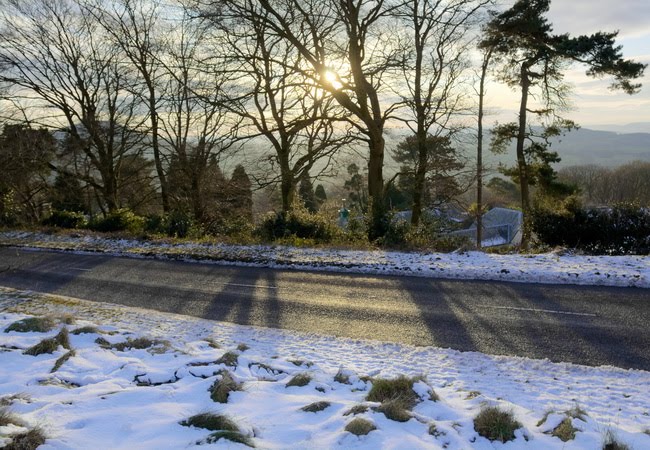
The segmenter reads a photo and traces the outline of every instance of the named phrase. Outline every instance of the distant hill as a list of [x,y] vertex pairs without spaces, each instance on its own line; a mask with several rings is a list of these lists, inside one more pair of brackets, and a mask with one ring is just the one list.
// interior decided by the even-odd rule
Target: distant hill
[[562,161],[558,166],[564,166],[580,164],[596,164],[604,166],[618,166],[625,163],[636,160],[650,161],[650,133],[618,133],[607,131],[599,131],[587,129],[580,129],[567,134],[558,141],[553,143],[552,148],[560,154]]
[[[571,132],[560,138],[553,141],[551,149],[558,152],[562,160],[555,168],[559,168],[572,165],[593,164],[610,167],[616,167],[629,162],[637,160],[650,161],[650,132],[619,133],[611,131],[602,131],[583,128]],[[489,152],[489,135],[485,140],[485,159],[488,164],[496,165],[500,162],[509,165],[514,164],[515,158],[515,148],[513,142],[508,153],[504,155],[495,155]],[[394,148],[401,139],[408,135],[408,130],[395,130],[386,137],[387,149]],[[475,144],[465,144],[467,157],[474,159],[475,151]],[[631,124],[627,126],[621,126],[620,129],[636,129],[648,124]],[[389,165],[393,164],[388,155]],[[466,138],[465,141],[469,142],[472,138]]]

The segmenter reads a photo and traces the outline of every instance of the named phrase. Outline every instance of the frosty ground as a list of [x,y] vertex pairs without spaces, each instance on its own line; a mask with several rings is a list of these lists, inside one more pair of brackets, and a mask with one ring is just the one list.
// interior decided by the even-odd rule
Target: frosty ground
[[[185,448],[195,446],[237,448],[413,448],[487,449],[496,448],[558,449],[563,448],[596,449],[612,437],[634,449],[650,448],[650,372],[606,367],[597,368],[545,361],[333,337],[236,325],[113,305],[0,288],[0,409],[0,446],[36,427],[47,437],[43,449]],[[36,251],[41,249],[246,266],[503,281],[650,287],[650,261],[647,256],[600,257],[553,253],[538,255],[499,255],[469,252],[447,254],[336,250],[119,239],[93,234],[51,234],[35,232],[1,232],[0,244]],[[380,402],[367,400],[375,383],[402,375],[411,378],[416,401],[402,422],[389,419]],[[491,405],[512,413],[519,424],[514,440],[504,444],[486,439],[475,431],[474,417]],[[51,317],[54,328],[45,332],[2,331],[28,317]],[[53,352],[31,357],[29,348],[58,335],[64,328],[70,332],[68,349],[60,345]],[[205,412],[229,418],[231,430],[210,430],[189,419]],[[224,403],[213,401],[210,389],[226,380],[237,386]],[[354,419],[363,419],[374,430],[358,436],[346,430]],[[565,442],[555,435],[560,424],[569,424],[569,440]],[[290,386],[297,376],[307,383],[303,386]]]

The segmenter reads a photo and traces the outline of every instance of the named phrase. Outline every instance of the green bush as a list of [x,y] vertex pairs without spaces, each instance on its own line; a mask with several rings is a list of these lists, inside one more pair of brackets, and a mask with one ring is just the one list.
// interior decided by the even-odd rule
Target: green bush
[[547,207],[539,207],[534,209],[532,213],[532,227],[539,240],[544,244],[551,246],[560,246],[579,249],[591,254],[602,254],[613,255],[636,254],[646,255],[650,253],[650,210],[646,208],[641,208],[637,205],[625,204],[617,205],[611,208],[593,209],[582,208],[576,201],[567,201],[560,209],[552,210]]
[[266,215],[256,230],[257,234],[264,240],[269,241],[274,241],[291,237],[303,239],[312,239],[317,243],[331,243],[340,232],[337,226],[329,219],[323,215],[317,213],[313,214],[309,213],[304,207],[298,207],[289,212],[273,213]]
[[181,210],[174,210],[164,218],[164,230],[167,235],[173,237],[183,238],[187,237],[194,224],[192,217],[187,213]]
[[137,233],[143,231],[145,226],[145,218],[137,215],[127,209],[118,209],[111,212],[104,217],[91,220],[88,225],[88,228],[95,231],[105,232],[128,231],[133,233]]
[[85,215],[80,212],[61,210],[63,211],[54,210],[50,217],[49,217],[43,221],[43,225],[62,228],[73,228],[73,229],[85,227],[87,223]]

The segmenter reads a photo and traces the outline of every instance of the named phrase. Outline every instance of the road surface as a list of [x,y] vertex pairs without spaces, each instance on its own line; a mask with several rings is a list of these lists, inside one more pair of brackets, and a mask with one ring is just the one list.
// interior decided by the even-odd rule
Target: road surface
[[58,294],[101,302],[109,302],[235,323],[426,346],[434,346],[501,355],[523,356],[592,365],[604,365],[650,370],[650,291],[645,289],[450,280],[266,269],[62,253],[0,247],[0,286]]

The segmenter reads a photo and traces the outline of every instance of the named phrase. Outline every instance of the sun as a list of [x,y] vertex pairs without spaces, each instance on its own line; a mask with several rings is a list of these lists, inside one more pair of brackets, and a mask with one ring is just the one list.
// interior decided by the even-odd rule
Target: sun
[[337,90],[341,89],[343,85],[340,81],[340,79],[339,75],[335,72],[331,70],[326,70],[323,74],[323,78],[325,81],[327,83]]

